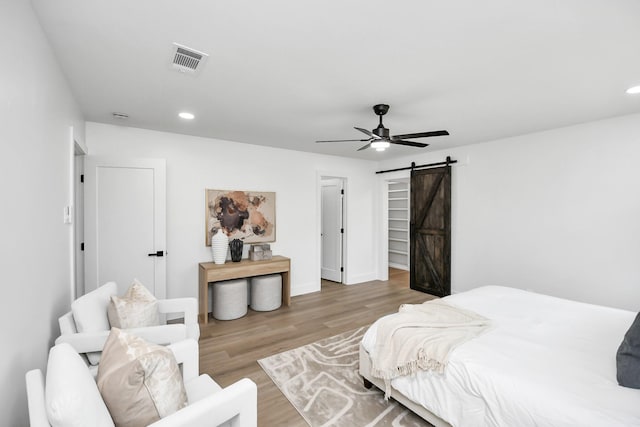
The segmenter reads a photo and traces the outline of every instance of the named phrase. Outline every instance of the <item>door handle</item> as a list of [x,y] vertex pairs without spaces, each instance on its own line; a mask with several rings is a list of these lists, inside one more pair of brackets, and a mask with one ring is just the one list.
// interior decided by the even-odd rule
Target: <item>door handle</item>
[[158,252],[148,254],[148,256],[153,257],[151,256],[163,257],[164,255],[164,251],[156,251]]

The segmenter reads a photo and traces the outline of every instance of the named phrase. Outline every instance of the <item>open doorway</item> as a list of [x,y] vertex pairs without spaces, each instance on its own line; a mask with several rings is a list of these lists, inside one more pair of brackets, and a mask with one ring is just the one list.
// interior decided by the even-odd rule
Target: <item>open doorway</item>
[[410,192],[408,179],[397,179],[388,182],[388,255],[389,267],[397,269],[409,271],[410,267],[409,247],[410,217]]
[[408,288],[410,283],[410,207],[410,182],[409,177],[403,176],[398,176],[384,181],[384,199],[386,203],[384,215],[386,218],[387,227],[386,242],[386,253],[388,265],[388,280],[395,283],[400,284]]
[[328,280],[339,283],[344,283],[344,253],[345,241],[344,237],[345,229],[344,219],[345,201],[345,179],[337,177],[326,177],[322,176],[320,184],[321,184],[321,279]]
[[84,178],[84,163],[85,153],[81,146],[74,140],[73,175],[73,210],[74,208],[73,242],[74,248],[73,252],[75,276],[74,275],[75,293],[75,298],[79,297],[85,294],[84,277],[84,190],[83,186]]
[[70,125],[69,130],[68,158],[69,160],[69,198],[64,210],[64,223],[69,225],[69,285],[69,297],[71,302],[84,294],[84,260],[81,243],[83,242],[84,207],[82,182],[84,158],[86,152],[81,140],[74,127]]

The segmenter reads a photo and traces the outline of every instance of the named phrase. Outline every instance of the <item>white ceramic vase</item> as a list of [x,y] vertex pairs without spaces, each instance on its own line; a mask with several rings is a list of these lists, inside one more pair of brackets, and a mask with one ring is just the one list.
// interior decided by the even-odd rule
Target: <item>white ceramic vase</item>
[[228,238],[226,234],[221,230],[223,229],[218,229],[217,233],[211,237],[211,247],[213,258],[214,264],[224,264],[227,257],[228,243]]

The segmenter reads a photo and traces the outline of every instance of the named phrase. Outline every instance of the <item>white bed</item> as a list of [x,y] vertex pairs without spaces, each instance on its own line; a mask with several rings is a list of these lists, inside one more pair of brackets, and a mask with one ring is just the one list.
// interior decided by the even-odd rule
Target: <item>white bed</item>
[[[451,354],[444,375],[423,371],[414,376],[397,378],[392,381],[392,396],[438,426],[449,424],[458,427],[503,426],[565,426],[569,427],[584,426],[640,426],[640,390],[621,387],[616,382],[616,351],[637,313],[628,311],[576,302],[505,287],[489,286],[446,297],[446,301],[453,305],[471,310],[490,319],[493,325],[489,331],[455,349]],[[361,344],[361,375],[379,386],[380,381],[370,376],[368,353],[375,345],[377,321],[367,331]]]

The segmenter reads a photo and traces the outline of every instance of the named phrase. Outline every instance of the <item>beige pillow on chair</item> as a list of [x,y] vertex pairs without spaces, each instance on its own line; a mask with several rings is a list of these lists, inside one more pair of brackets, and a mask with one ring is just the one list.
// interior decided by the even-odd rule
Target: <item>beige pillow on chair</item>
[[143,339],[116,328],[112,328],[102,353],[102,357],[98,369],[97,382],[98,388],[114,422],[116,427],[139,427],[146,426],[187,406],[187,396],[179,366],[171,350],[166,347],[149,343]]
[[160,324],[159,320],[158,305],[157,299],[135,278],[133,283],[123,297],[112,296],[107,310],[110,326],[115,328],[126,329],[152,326],[156,326]]

